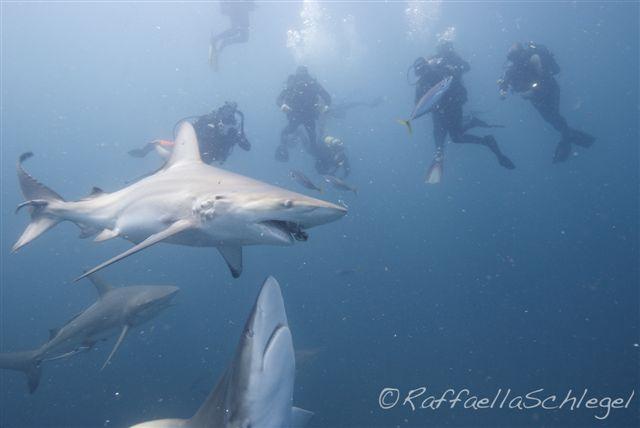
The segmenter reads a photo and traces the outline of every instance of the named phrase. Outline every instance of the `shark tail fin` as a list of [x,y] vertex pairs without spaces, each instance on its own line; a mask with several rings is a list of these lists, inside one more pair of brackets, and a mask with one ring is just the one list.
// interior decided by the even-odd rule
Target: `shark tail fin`
[[26,374],[29,392],[34,393],[39,384],[42,372],[40,365],[40,361],[37,360],[37,351],[24,351],[22,352],[18,352],[0,353],[0,369],[6,369],[20,371]]
[[410,120],[406,120],[398,119],[397,122],[406,127],[409,133],[409,135],[412,135],[412,128]]
[[18,206],[17,211],[24,207],[28,207],[31,215],[31,221],[19,239],[13,246],[12,251],[16,251],[59,223],[61,219],[49,213],[47,209],[50,203],[54,201],[64,202],[64,199],[54,191],[39,182],[25,171],[22,165],[23,162],[33,156],[33,153],[29,152],[21,155],[17,165],[17,174],[21,189],[26,201],[22,203]]

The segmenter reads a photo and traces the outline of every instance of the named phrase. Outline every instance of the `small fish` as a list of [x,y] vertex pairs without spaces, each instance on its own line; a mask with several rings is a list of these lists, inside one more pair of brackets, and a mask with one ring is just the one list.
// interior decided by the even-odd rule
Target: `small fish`
[[335,275],[341,277],[346,277],[354,275],[360,272],[360,268],[358,267],[356,268],[349,268],[339,269],[335,271]]
[[334,176],[329,175],[325,175],[324,180],[328,183],[332,185],[335,189],[345,191],[350,191],[357,195],[357,188],[354,187],[347,183],[343,180]]
[[423,95],[414,108],[409,118],[405,120],[398,120],[399,123],[407,127],[409,134],[412,134],[411,120],[412,121],[419,118],[430,112],[430,111],[440,100],[449,88],[453,78],[452,76],[448,76],[439,82]]
[[322,189],[315,185],[305,174],[300,171],[296,170],[291,170],[290,173],[291,178],[295,180],[299,184],[304,187],[308,189],[317,191],[322,193]]

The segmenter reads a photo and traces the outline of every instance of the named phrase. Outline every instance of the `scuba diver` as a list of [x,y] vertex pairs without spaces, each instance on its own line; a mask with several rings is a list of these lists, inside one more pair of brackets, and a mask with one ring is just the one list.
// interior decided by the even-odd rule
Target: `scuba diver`
[[249,16],[250,12],[254,10],[255,5],[253,0],[235,0],[231,1],[220,1],[220,10],[221,14],[229,16],[231,27],[220,33],[211,37],[209,49],[209,64],[216,72],[218,68],[218,58],[221,52],[229,45],[233,44],[246,43],[249,39],[249,27],[250,29]]
[[479,144],[487,147],[494,153],[500,165],[508,169],[514,169],[515,165],[499,148],[495,139],[491,134],[481,137],[466,133],[469,128],[480,125],[476,123],[465,124],[463,118],[463,106],[467,101],[467,91],[462,82],[462,75],[470,70],[470,65],[455,52],[451,41],[444,41],[438,45],[436,54],[428,59],[421,57],[417,58],[412,67],[417,78],[415,98],[416,105],[429,90],[448,77],[453,77],[448,89],[432,110],[433,132],[436,147],[433,162],[427,173],[426,182],[431,183],[439,183],[441,178],[444,155],[444,146],[447,133],[454,143],[462,143]]
[[341,178],[345,178],[349,175],[351,170],[349,161],[343,144],[340,139],[330,136],[326,136],[321,143],[316,146],[312,154],[315,159],[315,168],[319,175],[323,175],[336,176],[340,175]]
[[279,95],[276,101],[277,106],[287,115],[288,123],[281,133],[280,143],[275,154],[276,159],[283,162],[287,161],[289,157],[288,148],[289,139],[301,125],[305,128],[308,139],[308,151],[313,154],[316,147],[316,125],[320,112],[321,101],[330,108],[331,102],[331,96],[316,79],[311,77],[306,66],[299,66],[294,74],[288,77],[285,87]]
[[237,103],[227,101],[224,105],[208,114],[199,117],[193,124],[199,142],[201,158],[205,163],[210,164],[215,161],[221,164],[225,162],[236,144],[245,151],[251,150],[251,144],[247,139],[244,130],[244,114],[237,107]]
[[528,99],[544,120],[560,133],[562,137],[556,148],[553,160],[554,163],[566,161],[571,153],[571,145],[575,144],[584,147],[590,147],[594,142],[594,137],[586,133],[570,128],[559,110],[560,88],[554,76],[560,72],[560,68],[551,52],[545,47],[530,41],[525,45],[517,42],[511,47],[507,55],[509,63],[502,78],[498,80],[499,92],[501,99],[505,99],[509,90],[516,93],[520,93],[523,98]]
[[[202,161],[209,164],[215,161],[221,164],[225,162],[236,144],[245,151],[251,150],[251,143],[247,140],[244,130],[244,114],[237,108],[237,103],[227,101],[224,105],[208,114],[197,117],[184,118],[189,119],[197,118],[193,124],[198,141]],[[151,151],[155,150],[164,160],[170,157],[173,147],[173,142],[166,140],[155,140],[141,148],[128,151],[132,157],[144,157]]]

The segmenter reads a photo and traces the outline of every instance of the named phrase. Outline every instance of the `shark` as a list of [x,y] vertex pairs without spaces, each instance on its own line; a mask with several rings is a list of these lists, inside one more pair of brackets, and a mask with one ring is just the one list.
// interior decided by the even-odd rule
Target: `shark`
[[117,341],[102,367],[103,370],[110,362],[131,328],[135,327],[155,317],[166,308],[170,306],[179,288],[174,286],[150,285],[138,285],[122,287],[114,287],[92,274],[89,278],[97,290],[98,298],[93,304],[73,317],[62,327],[50,330],[49,340],[36,350],[0,353],[0,368],[21,371],[26,373],[29,392],[34,393],[39,384],[42,372],[41,367],[42,362],[65,358],[90,349],[99,341],[118,335]]
[[201,160],[197,138],[193,126],[187,122],[181,122],[178,129],[171,156],[164,166],[154,173],[111,194],[95,187],[88,196],[77,201],[65,201],[60,195],[39,182],[24,170],[22,163],[34,155],[29,152],[20,156],[17,166],[17,174],[25,202],[19,204],[16,211],[26,208],[30,211],[31,221],[12,248],[15,252],[62,221],[71,221],[78,225],[84,238],[95,236],[94,240],[100,242],[120,237],[135,243],[133,247],[87,271],[75,280],[80,279],[160,242],[197,247],[216,247],[226,262],[234,278],[240,277],[243,267],[243,247],[250,245],[291,245],[296,241],[306,241],[308,237],[307,229],[337,220],[348,212],[345,207],[290,191],[206,164]]
[[205,401],[190,419],[163,419],[144,422],[135,425],[131,428],[203,428],[208,427],[225,428],[238,427],[267,428],[276,427],[280,428],[301,427],[306,425],[314,413],[292,406],[295,372],[295,354],[280,287],[275,278],[269,276],[261,287],[258,297],[248,318],[231,362]]

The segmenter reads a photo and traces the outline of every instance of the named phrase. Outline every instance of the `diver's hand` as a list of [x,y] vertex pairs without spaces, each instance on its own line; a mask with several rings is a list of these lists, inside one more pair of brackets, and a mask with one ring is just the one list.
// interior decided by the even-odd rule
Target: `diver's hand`
[[291,111],[292,110],[291,107],[286,104],[282,104],[281,108],[280,106],[281,111],[286,113]]
[[497,83],[499,91],[499,96],[501,100],[507,99],[506,98],[508,94],[507,90],[509,86],[505,84],[504,79],[498,79],[496,83]]

